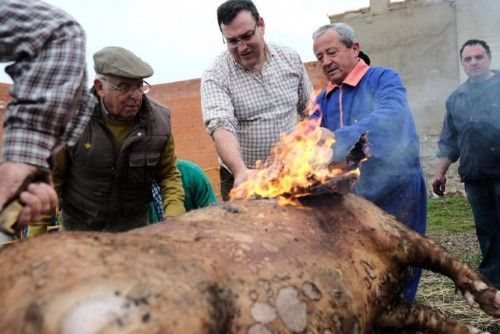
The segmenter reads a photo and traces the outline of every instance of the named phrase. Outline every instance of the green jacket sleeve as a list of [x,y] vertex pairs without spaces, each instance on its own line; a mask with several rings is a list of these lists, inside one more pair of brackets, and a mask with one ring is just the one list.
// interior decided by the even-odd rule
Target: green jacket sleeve
[[170,136],[163,152],[160,157],[160,163],[158,177],[157,181],[160,186],[164,207],[165,217],[172,217],[179,216],[185,213],[184,202],[184,191],[182,186],[180,173],[176,166],[176,160],[173,136]]
[[212,186],[208,178],[204,172],[199,168],[198,175],[198,179],[197,186],[194,192],[191,194],[195,196],[193,203],[195,203],[195,208],[201,208],[218,203]]

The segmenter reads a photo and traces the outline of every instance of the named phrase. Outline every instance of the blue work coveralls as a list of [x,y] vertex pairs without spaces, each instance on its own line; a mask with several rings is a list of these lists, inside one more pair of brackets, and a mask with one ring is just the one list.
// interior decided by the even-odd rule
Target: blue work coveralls
[[[371,156],[362,164],[360,178],[354,190],[355,193],[369,200],[413,230],[421,234],[425,234],[427,207],[427,192],[420,162],[420,152],[419,141],[412,115],[407,102],[406,90],[398,74],[391,69],[380,67],[370,67],[361,60],[340,86],[331,83],[317,96],[317,102],[322,116],[321,125],[335,133],[334,161],[342,161],[363,133],[367,133],[367,139],[370,146]],[[408,301],[414,301],[421,272],[421,268],[413,268],[412,277],[405,290],[405,296]]]

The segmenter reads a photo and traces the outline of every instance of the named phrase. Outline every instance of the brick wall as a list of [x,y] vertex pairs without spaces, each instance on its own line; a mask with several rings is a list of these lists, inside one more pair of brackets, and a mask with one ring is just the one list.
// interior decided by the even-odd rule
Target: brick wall
[[192,80],[182,81],[157,85],[153,85],[152,90],[148,95],[165,105],[170,109],[171,113],[172,129],[174,136],[177,157],[195,162],[205,170],[215,188],[217,193],[219,193],[218,182],[217,155],[212,141],[205,131],[201,116],[200,95],[200,79],[194,79]]
[[[150,94],[151,97],[164,104],[171,110],[171,119],[176,148],[176,153],[178,158],[190,160],[200,165],[207,173],[213,184],[218,194],[219,192],[219,184],[217,155],[212,140],[206,133],[202,120],[200,102],[200,79],[189,80],[162,84],[154,85]],[[316,62],[304,63],[316,91],[326,86],[326,81],[322,75],[321,70]],[[0,83],[0,100],[8,102],[10,99],[8,92],[9,85]],[[3,111],[0,107],[1,116],[3,116]]]
[[10,96],[8,90],[10,86],[11,85],[0,83],[0,151],[1,149],[3,134],[3,123],[6,109],[6,105],[10,100]]
[[312,62],[308,62],[304,64],[309,77],[314,87],[315,93],[317,94],[324,88],[325,88],[328,82],[326,78],[324,76],[320,66],[318,62],[314,61]]

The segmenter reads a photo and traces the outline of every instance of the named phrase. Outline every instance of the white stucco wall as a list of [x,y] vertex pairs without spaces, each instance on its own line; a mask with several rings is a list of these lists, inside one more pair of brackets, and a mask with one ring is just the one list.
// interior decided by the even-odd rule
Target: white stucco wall
[[361,47],[370,57],[373,65],[386,66],[396,69],[402,76],[408,91],[409,102],[415,117],[417,127],[439,129],[444,115],[444,104],[447,97],[465,78],[459,60],[458,52],[463,42],[471,38],[485,39],[493,51],[493,67],[500,68],[500,0],[409,0],[393,3],[388,0],[371,0],[370,8],[363,10],[332,16],[331,22],[345,22],[351,25],[357,32]]
[[[492,68],[500,70],[500,0],[456,0],[457,26],[457,39],[458,49],[462,46],[464,42],[470,39],[481,39],[487,42],[492,52]],[[461,81],[466,80],[465,72],[461,71]]]

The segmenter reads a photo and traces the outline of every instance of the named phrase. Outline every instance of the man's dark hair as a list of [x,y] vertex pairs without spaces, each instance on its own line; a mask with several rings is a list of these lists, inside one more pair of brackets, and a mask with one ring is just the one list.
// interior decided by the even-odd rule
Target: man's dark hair
[[486,51],[488,56],[491,56],[491,53],[490,48],[486,42],[482,40],[476,39],[470,39],[464,43],[460,50],[460,58],[462,58],[463,51],[466,46],[470,46],[480,44]]
[[253,2],[249,0],[228,0],[219,6],[217,10],[217,17],[219,29],[221,29],[221,24],[227,25],[230,24],[239,13],[244,10],[249,11],[257,23],[260,17],[257,9]]

